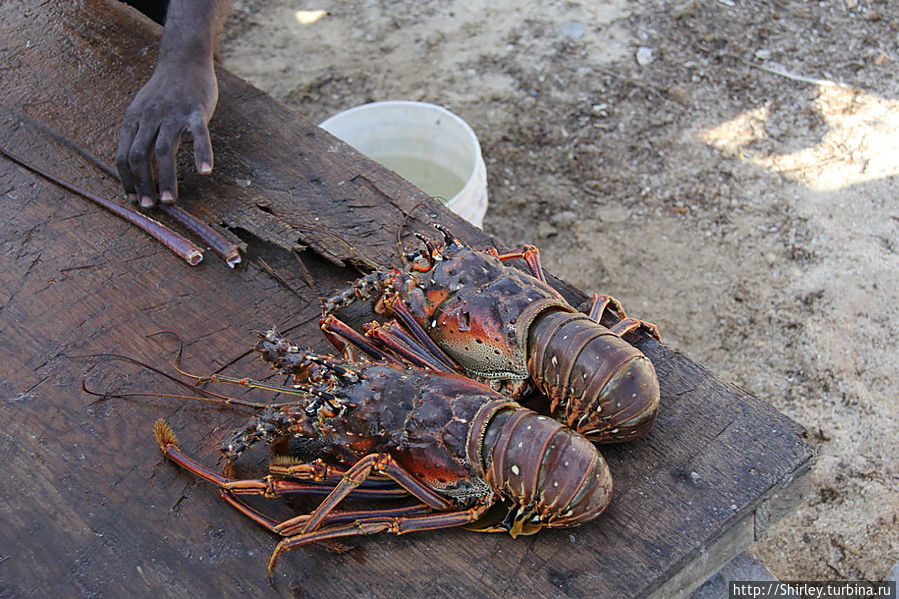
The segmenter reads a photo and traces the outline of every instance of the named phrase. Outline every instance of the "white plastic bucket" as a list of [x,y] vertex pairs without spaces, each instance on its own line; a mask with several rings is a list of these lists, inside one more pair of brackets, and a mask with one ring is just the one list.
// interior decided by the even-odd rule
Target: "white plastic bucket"
[[457,214],[477,227],[481,227],[487,207],[486,170],[477,138],[466,122],[444,108],[431,104],[407,101],[388,101],[361,105],[339,113],[320,123],[322,128],[351,145],[370,158],[399,174],[430,195],[443,202]]

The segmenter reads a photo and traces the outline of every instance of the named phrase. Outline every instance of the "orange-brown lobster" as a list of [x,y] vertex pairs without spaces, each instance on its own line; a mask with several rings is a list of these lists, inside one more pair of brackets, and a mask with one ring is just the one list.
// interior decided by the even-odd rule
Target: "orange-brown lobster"
[[[612,483],[608,468],[595,446],[560,423],[522,407],[485,386],[457,374],[409,367],[404,361],[382,354],[380,362],[339,359],[303,351],[269,330],[256,347],[266,361],[295,380],[289,387],[214,375],[207,379],[299,395],[298,402],[266,406],[238,400],[227,401],[262,410],[220,447],[231,461],[256,442],[264,442],[294,457],[275,459],[264,479],[237,480],[217,473],[184,454],[170,427],[160,419],[154,430],[158,445],[168,458],[196,475],[218,486],[224,499],[260,525],[284,537],[269,560],[269,577],[282,552],[303,545],[386,531],[396,534],[458,526],[481,531],[529,535],[544,527],[568,527],[592,520],[603,511],[611,499]],[[259,512],[240,497],[246,495],[317,494],[328,494],[313,512],[279,522]],[[398,491],[416,502],[401,508],[389,507],[359,511],[337,510],[346,496],[396,498]],[[400,486],[385,488],[378,478],[386,477]],[[418,352],[427,353],[423,347],[412,345]]]
[[[656,419],[660,391],[657,376],[648,358],[620,337],[639,328],[659,339],[658,328],[653,324],[627,317],[617,299],[597,295],[588,316],[577,311],[545,280],[536,247],[501,255],[493,248],[483,251],[473,250],[440,225],[434,226],[444,234],[443,245],[417,234],[425,249],[408,256],[406,269],[377,270],[355,281],[352,286],[323,302],[323,330],[341,348],[340,331],[335,334],[333,312],[360,299],[373,299],[376,313],[394,317],[402,324],[367,325],[367,334],[379,346],[408,353],[403,334],[426,346],[445,364],[470,377],[486,383],[513,399],[521,399],[530,389],[529,380],[548,398],[551,415],[597,444],[632,440],[648,432]],[[621,320],[610,329],[598,324],[605,310],[612,310]],[[503,263],[513,258],[524,258],[533,277]]]

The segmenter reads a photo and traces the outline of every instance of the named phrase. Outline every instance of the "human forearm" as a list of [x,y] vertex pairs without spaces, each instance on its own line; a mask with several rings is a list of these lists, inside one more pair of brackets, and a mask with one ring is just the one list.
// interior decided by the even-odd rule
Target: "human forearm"
[[168,10],[159,55],[159,62],[191,60],[211,61],[229,13],[233,4],[233,0],[171,0]]
[[218,98],[217,82],[213,66],[213,56],[233,0],[172,0],[168,10],[158,60],[152,76],[138,93],[126,112],[116,156],[116,165],[126,194],[143,207],[153,206],[157,199],[167,203],[175,202],[178,194],[176,156],[183,133],[189,133],[192,137],[196,169],[202,174],[209,174],[213,167],[213,153],[208,126]]

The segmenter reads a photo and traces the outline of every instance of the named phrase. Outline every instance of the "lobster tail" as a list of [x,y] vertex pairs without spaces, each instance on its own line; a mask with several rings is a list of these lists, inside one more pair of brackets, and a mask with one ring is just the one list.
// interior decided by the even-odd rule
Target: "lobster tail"
[[630,440],[640,437],[651,429],[656,417],[660,394],[658,380],[652,363],[638,350],[607,329],[583,314],[551,310],[541,315],[532,327],[528,340],[528,370],[540,390],[548,396],[552,415],[595,443],[610,443]]
[[486,428],[481,449],[481,458],[486,482],[499,493],[513,501],[501,526],[513,536],[533,533],[543,527],[567,527],[594,519],[606,508],[612,496],[612,481],[607,464],[594,446],[581,436],[555,421],[524,408],[499,410]]

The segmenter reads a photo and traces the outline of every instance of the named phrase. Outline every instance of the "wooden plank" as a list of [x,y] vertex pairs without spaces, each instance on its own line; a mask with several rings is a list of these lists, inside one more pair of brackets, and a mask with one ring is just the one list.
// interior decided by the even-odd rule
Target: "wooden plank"
[[[739,520],[728,524],[706,545],[701,546],[696,554],[680,568],[671,574],[667,579],[663,578],[658,581],[657,586],[648,596],[654,599],[679,599],[691,597],[694,591],[726,566],[750,544],[759,537],[759,532],[784,515],[783,508],[793,509],[799,500],[798,492],[807,492],[810,475],[810,460],[790,477],[767,492],[755,510],[742,512]],[[786,496],[790,496],[790,500],[784,501]]]
[[[275,540],[222,503],[214,491],[161,459],[149,433],[154,419],[164,415],[179,432],[185,449],[214,465],[216,442],[241,420],[241,415],[175,400],[93,401],[79,390],[82,378],[98,389],[176,391],[156,378],[116,362],[84,358],[92,353],[121,352],[158,365],[170,359],[173,341],[147,335],[172,328],[185,338],[187,367],[202,373],[231,363],[230,372],[265,375],[244,351],[252,342],[251,330],[277,324],[301,342],[326,350],[316,325],[319,296],[358,274],[336,264],[396,261],[395,234],[401,220],[425,195],[237,78],[221,70],[219,107],[212,123],[217,169],[211,180],[188,175],[180,187],[189,208],[215,215],[250,240],[250,267],[233,272],[210,257],[204,266],[190,270],[135,229],[6,161],[0,162],[0,189],[6,214],[0,224],[0,388],[4,416],[0,454],[6,465],[0,503],[13,507],[0,530],[0,596],[125,594],[220,595],[270,594],[264,566]],[[276,594],[338,597],[451,596],[642,597],[696,578],[696,559],[720,539],[739,541],[721,546],[722,558],[752,537],[741,532],[765,500],[808,466],[812,454],[798,426],[762,402],[718,381],[700,365],[646,338],[639,343],[656,365],[663,389],[658,427],[644,440],[603,450],[616,480],[615,500],[596,524],[519,539],[454,530],[399,537],[381,535],[359,541],[354,552],[340,557],[315,548],[286,554],[275,574]],[[0,143],[86,187],[113,197],[119,185],[18,119],[15,110],[45,121],[96,155],[111,161],[121,114],[152,69],[159,30],[113,1],[32,4],[10,0],[0,5],[0,55],[5,66],[0,91]],[[493,241],[433,203],[413,213],[412,230],[438,219],[475,245]],[[301,275],[290,252],[305,246],[322,253],[302,252],[313,286]],[[277,282],[255,264],[260,256],[278,272]],[[584,301],[583,293],[559,283],[572,302]],[[252,454],[249,466],[262,464],[263,453]]]

